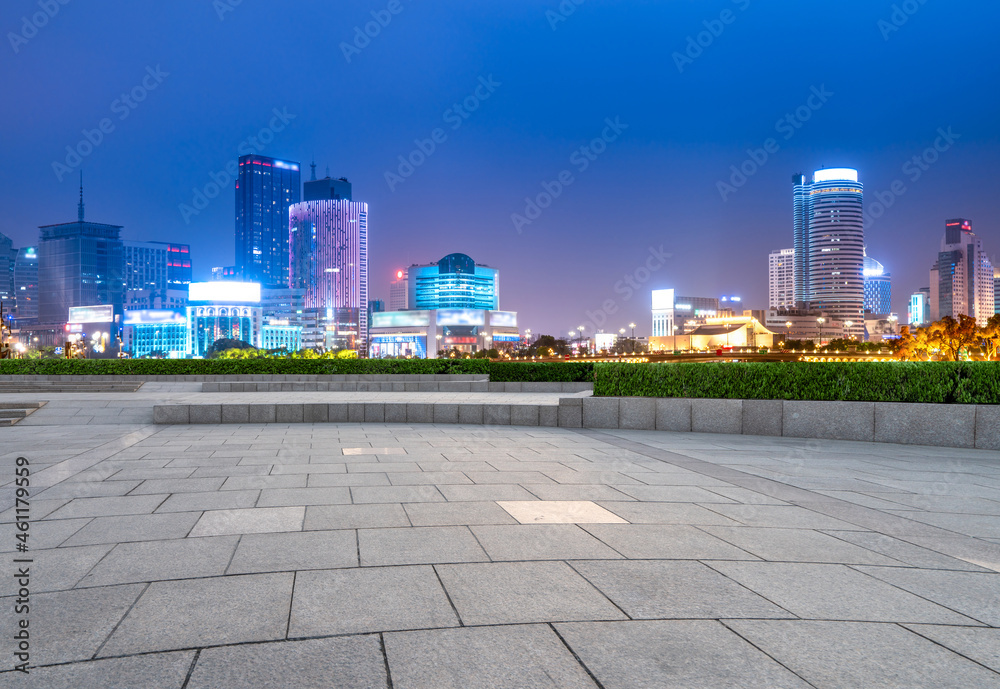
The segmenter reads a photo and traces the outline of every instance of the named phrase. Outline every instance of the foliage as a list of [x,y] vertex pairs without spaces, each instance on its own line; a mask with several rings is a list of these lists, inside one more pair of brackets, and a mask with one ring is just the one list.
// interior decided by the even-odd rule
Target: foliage
[[482,359],[361,359],[343,358],[333,354],[320,358],[304,358],[292,356],[283,358],[223,358],[199,360],[175,359],[75,360],[64,359],[0,360],[0,375],[134,375],[138,376],[225,375],[263,374],[268,375],[324,375],[331,374],[372,375],[395,374],[488,374],[493,382],[536,381],[540,382],[589,381],[593,379],[593,363],[559,362],[493,362]]
[[228,338],[224,338],[215,341],[209,348],[207,353],[209,358],[213,358],[218,355],[226,351],[236,349],[255,349],[252,345],[244,341]]
[[595,396],[693,397],[700,398],[815,400],[1000,404],[1000,366],[987,362],[819,362],[756,363],[683,363],[649,364],[596,363],[595,368]]

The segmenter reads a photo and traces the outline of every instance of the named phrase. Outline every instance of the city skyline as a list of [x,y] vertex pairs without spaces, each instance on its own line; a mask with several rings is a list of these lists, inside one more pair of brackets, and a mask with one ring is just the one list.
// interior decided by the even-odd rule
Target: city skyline
[[[37,245],[37,227],[69,220],[78,169],[87,168],[88,220],[124,226],[124,240],[190,243],[196,279],[208,279],[211,266],[232,265],[233,167],[244,152],[329,167],[332,177],[347,176],[371,209],[373,229],[369,295],[386,300],[396,270],[460,251],[505,271],[505,306],[519,312],[523,326],[565,332],[611,299],[616,326],[635,320],[648,335],[648,295],[653,289],[675,288],[697,295],[741,294],[749,307],[764,308],[768,301],[764,256],[789,244],[792,222],[786,184],[790,173],[835,165],[857,168],[865,183],[866,245],[893,276],[893,311],[905,315],[907,296],[924,286],[945,218],[970,217],[989,252],[998,252],[1000,205],[991,192],[990,165],[1000,148],[995,131],[998,97],[981,89],[995,67],[984,21],[969,26],[946,7],[924,5],[901,26],[886,30],[893,3],[843,2],[836,13],[747,3],[680,3],[619,11],[608,3],[588,2],[563,20],[547,17],[548,8],[522,3],[491,9],[409,4],[357,53],[340,49],[383,5],[355,2],[334,13],[312,2],[293,17],[244,3],[220,17],[209,7],[187,3],[147,10],[67,7],[0,66],[11,98],[27,94],[49,113],[42,119],[15,108],[1,116],[13,136],[0,182],[16,203],[0,228],[19,247]],[[281,66],[236,49],[260,22],[289,39]],[[865,69],[846,78],[839,47],[847,44]],[[652,250],[673,255],[658,271],[642,272]],[[961,28],[963,51],[950,51],[937,38]],[[478,45],[486,34],[519,49],[485,50]],[[553,255],[570,267],[551,289]],[[322,73],[304,68],[321,50],[329,59]],[[183,50],[163,38],[173,31],[190,37]],[[441,40],[413,54],[429,30]],[[725,8],[736,18],[714,36]],[[359,101],[331,96],[347,89],[364,95]],[[546,208],[530,208],[544,193],[554,197]],[[30,14],[34,2],[15,6],[11,15]],[[313,14],[316,26],[301,27],[300,12]],[[687,41],[709,31],[700,52]],[[143,100],[118,101],[121,92],[142,94]],[[531,218],[518,232],[510,216]],[[698,109],[672,107],[696,99]],[[71,169],[59,177],[52,162]],[[91,40],[113,32],[116,41]]]

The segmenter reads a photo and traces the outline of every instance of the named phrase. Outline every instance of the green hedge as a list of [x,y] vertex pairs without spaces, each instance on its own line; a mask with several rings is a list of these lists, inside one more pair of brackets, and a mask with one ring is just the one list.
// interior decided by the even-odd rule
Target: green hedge
[[487,374],[489,362],[485,360],[459,359],[265,359],[261,359],[157,360],[153,359],[97,360],[64,359],[10,360],[0,361],[0,374],[78,375],[198,375],[271,374],[304,375],[331,374]]
[[491,362],[489,366],[490,381],[495,382],[594,382],[594,362],[543,362],[539,363],[527,362]]
[[601,363],[595,365],[595,396],[634,396],[747,399],[828,400],[984,404],[1000,404],[1000,364],[993,362],[795,362],[791,363],[684,363],[650,364]]
[[573,363],[492,362],[487,360],[463,359],[231,359],[195,360],[156,360],[150,359],[116,360],[38,359],[34,360],[0,360],[0,375],[209,375],[262,374],[312,375],[323,374],[489,374],[492,382],[589,382],[593,380],[593,363]]

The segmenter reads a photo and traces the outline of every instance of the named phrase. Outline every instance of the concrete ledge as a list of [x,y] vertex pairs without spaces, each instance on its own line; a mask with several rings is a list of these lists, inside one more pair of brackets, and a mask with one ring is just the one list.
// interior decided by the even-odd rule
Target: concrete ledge
[[656,430],[656,402],[655,398],[633,397],[621,398],[619,406],[619,420],[618,427],[622,429],[641,430]]
[[790,401],[783,402],[783,435],[791,437],[867,441],[874,441],[874,402],[814,401]]
[[614,397],[591,397],[582,399],[582,425],[586,428],[606,428],[615,429],[619,428],[619,416],[620,398]]
[[420,423],[626,429],[797,437],[1000,450],[1000,405],[951,405],[824,401],[746,400],[667,398],[601,398],[572,396],[560,398],[558,405],[358,402],[285,404],[258,403],[240,404],[193,404],[155,405],[153,411],[154,424],[328,423]]
[[875,403],[875,427],[874,438],[876,442],[941,446],[950,447],[974,447],[976,438],[976,406],[899,403]]
[[783,413],[783,400],[743,400],[742,413],[742,434],[749,435],[772,436],[781,436],[783,431],[782,425]]
[[977,407],[976,412],[975,435],[975,447],[981,449],[1000,450],[1000,406],[981,406]]
[[692,407],[690,399],[682,398],[656,398],[655,430],[678,432],[690,432],[692,428]]
[[693,432],[725,434],[742,434],[742,400],[720,399],[703,399],[697,398],[691,400],[691,419]]

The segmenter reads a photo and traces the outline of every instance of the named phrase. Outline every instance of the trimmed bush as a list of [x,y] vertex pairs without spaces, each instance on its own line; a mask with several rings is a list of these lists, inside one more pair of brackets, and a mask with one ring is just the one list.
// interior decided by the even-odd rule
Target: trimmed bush
[[595,396],[621,396],[758,399],[817,400],[1000,404],[1000,364],[989,362],[793,362],[789,363],[684,363],[650,364],[596,363],[595,368]]
[[543,362],[539,363],[529,362],[491,362],[489,366],[490,382],[594,382],[594,362]]
[[492,382],[592,382],[594,363],[558,362],[535,363],[529,362],[493,362],[483,359],[261,359],[157,360],[153,359],[97,360],[67,359],[0,360],[0,375],[133,375],[150,376],[283,374],[289,375],[349,374],[353,375],[396,374],[489,374]]

